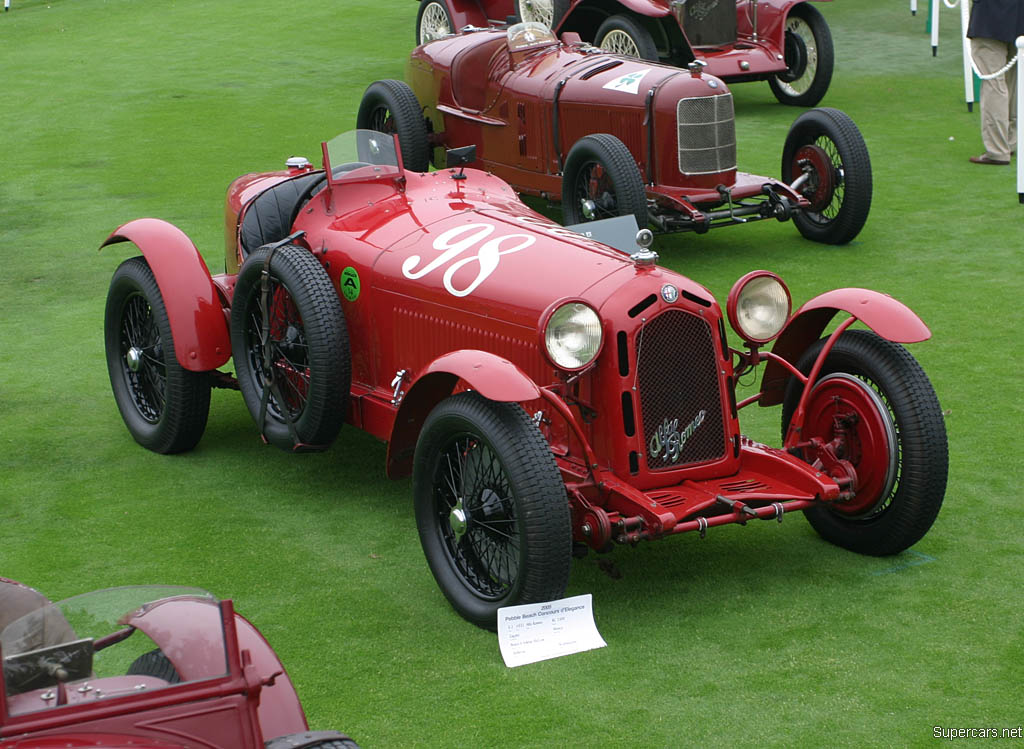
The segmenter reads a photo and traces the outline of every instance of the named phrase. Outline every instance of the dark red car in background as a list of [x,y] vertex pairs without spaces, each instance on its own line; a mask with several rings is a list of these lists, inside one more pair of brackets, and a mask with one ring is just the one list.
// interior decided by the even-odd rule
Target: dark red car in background
[[701,233],[715,227],[740,225],[757,219],[793,220],[802,235],[815,241],[841,245],[855,238],[868,218],[872,194],[871,164],[864,138],[850,117],[836,108],[809,109],[796,119],[782,143],[781,180],[738,170],[733,96],[726,84],[694,61],[686,71],[598,50],[567,31],[559,38],[541,23],[525,22],[505,27],[468,30],[415,47],[406,70],[406,82],[380,81],[367,90],[358,114],[357,127],[398,132],[408,168],[425,171],[430,156],[436,166],[444,166],[446,149],[475,146],[475,166],[495,173],[521,193],[561,202],[565,225],[632,213],[639,226],[666,232],[687,231]]
[[582,39],[608,51],[683,67],[697,59],[707,62],[708,72],[729,82],[766,80],[780,103],[813,107],[823,98],[830,84],[834,62],[834,48],[828,24],[818,10],[803,0],[420,0],[416,39],[418,45],[462,30],[465,26],[486,27],[495,23],[505,23],[509,16],[545,24],[560,34],[567,31],[577,33]]

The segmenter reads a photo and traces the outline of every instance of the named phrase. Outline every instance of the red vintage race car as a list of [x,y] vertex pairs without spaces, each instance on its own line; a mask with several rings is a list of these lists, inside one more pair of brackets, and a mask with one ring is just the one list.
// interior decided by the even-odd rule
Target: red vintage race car
[[368,88],[358,114],[358,127],[399,132],[407,167],[426,171],[430,155],[442,167],[445,149],[476,145],[477,166],[499,175],[521,193],[561,202],[566,224],[631,213],[642,228],[649,223],[659,231],[701,231],[762,219],[793,220],[804,237],[829,244],[848,243],[861,231],[870,210],[872,179],[869,152],[857,127],[849,117],[835,108],[805,111],[792,125],[782,149],[781,180],[737,171],[733,97],[725,84],[693,62],[689,72],[600,51],[568,33],[558,40],[551,31],[535,23],[520,23],[505,29],[471,30],[423,45],[412,52],[406,75],[409,86],[397,81],[381,81]]
[[419,0],[416,42],[420,44],[450,35],[468,26],[486,27],[512,18],[527,22],[539,22],[559,32],[574,32],[584,40],[610,52],[683,67],[698,59],[707,63],[709,73],[730,82],[766,80],[777,99],[784,104],[815,106],[824,96],[830,84],[834,62],[833,41],[826,21],[817,9],[803,0],[588,0]]
[[[835,289],[812,299],[791,315],[789,291],[778,276],[756,270],[735,283],[724,310],[706,288],[656,264],[656,253],[633,242],[628,253],[559,225],[525,207],[508,184],[492,174],[460,166],[423,174],[403,167],[397,136],[361,130],[323,144],[322,170],[297,157],[286,170],[242,176],[227,189],[225,273],[213,275],[186,234],[157,218],[136,219],[115,230],[103,245],[132,241],[143,253],[122,263],[111,280],[105,315],[106,354],[113,393],[131,436],[150,450],[167,453],[195,447],[206,425],[211,386],[238,387],[264,439],[288,450],[324,450],[346,422],[388,442],[386,472],[394,478],[412,474],[416,518],[425,555],[441,589],[461,616],[493,628],[499,607],[560,598],[566,590],[572,554],[759,519],[780,521],[787,512],[804,512],[822,536],[843,547],[875,555],[895,554],[918,541],[936,518],[945,492],[947,453],[943,414],[926,374],[901,344],[930,338],[929,329],[909,308],[882,293],[856,288]],[[747,440],[740,431],[739,412],[753,404],[781,407],[782,447]],[[595,238],[629,225],[629,239],[649,240],[628,215],[586,225]],[[739,401],[736,382],[759,365],[765,365],[760,393]],[[744,345],[731,348],[726,337],[726,317]],[[822,335],[835,316],[845,316],[833,333]],[[451,153],[453,161],[475,158],[464,150]],[[235,375],[219,371],[233,355]]]
[[70,746],[253,749],[341,749],[358,746],[338,731],[309,731],[299,699],[279,659],[257,629],[231,606],[200,589],[169,586],[144,586],[113,588],[80,595],[54,603],[29,587],[0,577],[0,654],[2,661],[0,716],[0,746],[14,748]]

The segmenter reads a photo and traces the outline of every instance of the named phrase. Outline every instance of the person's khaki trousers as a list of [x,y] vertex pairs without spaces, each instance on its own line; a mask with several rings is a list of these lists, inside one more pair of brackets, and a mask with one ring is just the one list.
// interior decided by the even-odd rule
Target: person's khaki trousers
[[[1017,82],[1017,63],[1001,76],[993,79],[981,81],[980,101],[981,111],[981,133],[987,156],[993,159],[1008,161],[1017,144]],[[992,39],[974,38],[971,42],[972,55],[979,72],[984,75],[989,75],[1003,68],[1016,54],[1015,45]]]

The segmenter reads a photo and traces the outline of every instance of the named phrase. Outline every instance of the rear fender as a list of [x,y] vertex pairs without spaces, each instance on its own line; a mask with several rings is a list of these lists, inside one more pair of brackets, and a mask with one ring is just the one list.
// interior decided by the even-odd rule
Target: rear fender
[[102,243],[101,247],[122,242],[132,242],[141,250],[156,279],[169,319],[177,360],[183,368],[193,371],[213,370],[227,362],[231,354],[230,340],[223,307],[208,269],[197,248],[181,230],[166,221],[144,217],[127,223],[117,229]]
[[[843,311],[858,319],[883,338],[899,343],[912,343],[927,340],[931,335],[930,330],[912,310],[901,302],[880,292],[857,288],[843,288],[824,293],[803,304],[792,317],[776,341],[771,352],[794,364],[808,347],[820,338],[827,325],[838,312]],[[786,383],[790,375],[784,366],[769,359],[763,373],[760,406],[772,406],[782,402]]]
[[263,735],[268,737],[306,731],[307,721],[293,685],[277,655],[261,633],[226,601],[218,603],[209,599],[180,597],[165,600],[122,616],[121,622],[140,630],[154,642],[171,662],[184,682],[218,678],[224,675],[225,662],[218,651],[223,641],[229,648],[235,643],[240,654],[248,650],[248,658],[240,661],[241,668],[252,668],[253,677],[261,683],[257,713]]
[[436,358],[412,384],[400,405],[388,445],[387,470],[388,477],[397,478],[411,474],[416,441],[424,421],[435,406],[451,394],[460,379],[489,400],[505,402],[523,402],[541,398],[541,391],[531,378],[513,363],[497,355],[477,350],[460,350]]

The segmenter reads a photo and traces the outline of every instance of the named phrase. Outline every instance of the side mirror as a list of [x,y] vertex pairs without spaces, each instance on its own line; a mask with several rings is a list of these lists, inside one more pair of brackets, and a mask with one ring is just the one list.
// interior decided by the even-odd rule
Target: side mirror
[[463,167],[476,161],[476,145],[471,145],[458,148],[446,150],[446,168]]

